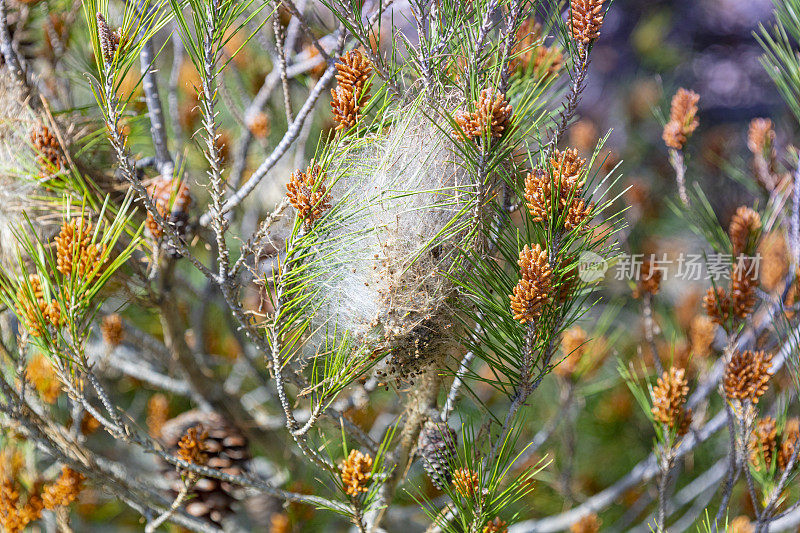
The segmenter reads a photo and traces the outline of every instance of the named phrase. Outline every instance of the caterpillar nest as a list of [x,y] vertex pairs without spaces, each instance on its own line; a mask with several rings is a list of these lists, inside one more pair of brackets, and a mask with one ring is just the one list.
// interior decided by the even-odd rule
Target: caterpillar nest
[[351,141],[332,156],[326,170],[331,194],[331,210],[312,231],[318,234],[316,249],[319,273],[314,282],[319,303],[314,313],[311,344],[317,351],[333,332],[347,337],[365,355],[381,359],[376,368],[378,378],[411,383],[430,364],[444,357],[448,349],[447,341],[456,322],[451,304],[454,287],[451,278],[460,266],[460,251],[475,244],[473,210],[476,187],[473,176],[444,127],[439,127],[417,110],[405,110],[402,119],[387,131],[369,138]]

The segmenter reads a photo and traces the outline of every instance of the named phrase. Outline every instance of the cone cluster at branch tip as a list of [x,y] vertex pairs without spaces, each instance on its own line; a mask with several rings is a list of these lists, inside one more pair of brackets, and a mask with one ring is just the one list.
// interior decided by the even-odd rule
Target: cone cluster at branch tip
[[44,507],[40,493],[36,491],[30,493],[25,504],[21,506],[19,489],[11,478],[4,478],[0,484],[0,523],[4,527],[3,531],[10,533],[22,533],[28,524],[40,518]]
[[750,461],[757,471],[761,470],[764,465],[768,472],[774,459],[777,446],[777,422],[773,417],[767,416],[758,421],[750,438],[749,448],[750,450]]
[[756,303],[756,289],[758,284],[758,280],[754,278],[747,267],[742,265],[737,265],[733,270],[731,276],[731,292],[730,296],[734,314],[741,319],[747,318],[752,312]]
[[44,354],[39,353],[33,356],[28,363],[26,370],[26,378],[33,384],[42,400],[49,404],[53,404],[58,398],[61,392],[61,384],[50,362]]
[[348,456],[343,462],[341,466],[341,478],[345,492],[349,495],[354,497],[360,494],[368,491],[368,486],[371,480],[372,474],[373,459],[369,454],[365,454],[358,450],[351,450]]
[[[465,136],[470,139],[480,138],[487,131],[490,138],[499,138],[509,128],[513,111],[511,104],[505,99],[505,94],[491,87],[490,87],[482,90],[475,105],[476,111],[472,112],[460,110],[454,114],[454,119]],[[460,138],[462,133],[454,130],[453,136]]]
[[750,245],[753,237],[757,237],[760,233],[762,227],[762,223],[760,215],[752,209],[746,206],[740,206],[736,211],[731,220],[729,227],[729,236],[731,241],[733,257],[737,257],[741,254],[749,254],[752,250]]
[[524,324],[538,318],[541,314],[544,306],[550,301],[551,295],[553,271],[548,262],[548,254],[538,243],[531,248],[527,244],[520,253],[518,263],[520,270],[520,279],[510,296],[511,306],[514,318]]
[[731,302],[724,288],[718,285],[715,287],[709,287],[706,294],[703,299],[703,306],[708,316],[716,323],[724,326],[730,318]]
[[57,479],[50,484],[44,485],[40,482],[35,483],[28,493],[26,503],[22,505],[20,499],[20,485],[14,472],[3,472],[0,482],[0,525],[6,533],[22,533],[28,524],[39,519],[45,509],[52,510],[69,505],[76,500],[83,487],[85,476],[65,466]]
[[458,494],[465,498],[471,498],[480,488],[480,480],[477,473],[468,468],[461,468],[453,472],[453,487]]
[[290,181],[287,185],[287,195],[292,206],[298,211],[298,215],[308,223],[312,223],[320,217],[324,211],[331,207],[330,203],[331,197],[325,184],[326,177],[320,166],[312,160],[310,164],[305,171],[297,170],[291,174]]
[[84,475],[71,469],[71,468],[64,466],[61,474],[57,480],[52,484],[46,486],[42,494],[44,508],[52,510],[58,507],[69,505],[76,500],[83,487],[85,479]]
[[345,54],[336,65],[337,71],[337,87],[331,90],[331,103],[334,119],[337,123],[336,130],[344,130],[353,127],[361,118],[361,112],[369,98],[370,88],[369,80],[373,71],[371,63],[356,49]]
[[71,277],[74,273],[83,281],[91,282],[94,278],[100,274],[105,262],[107,261],[105,245],[98,245],[92,242],[94,232],[92,223],[84,218],[73,218],[63,223],[59,235],[55,237],[57,260],[57,270],[66,277]]
[[[758,472],[764,466],[769,473],[775,461],[778,472],[784,472],[789,465],[800,437],[799,419],[793,418],[788,420],[779,436],[777,420],[770,416],[766,416],[758,421],[749,442],[750,462]],[[796,468],[799,457],[791,467]]]
[[753,118],[749,125],[747,145],[749,150],[753,155],[753,168],[756,180],[762,187],[771,192],[783,181],[784,177],[779,175],[776,171],[777,159],[777,153],[775,145],[776,134],[772,120],[765,118]]
[[573,39],[577,42],[585,46],[596,40],[599,36],[604,17],[603,6],[603,0],[571,0],[570,5],[570,27]]
[[[63,323],[60,304],[54,299],[46,301],[40,277],[34,273],[27,276],[30,288],[30,293],[25,283],[21,282],[17,292],[17,315],[24,320],[27,329],[31,335],[40,336],[44,333],[43,325],[38,318],[40,314],[46,323],[55,327],[60,327]],[[33,296],[31,300],[31,292]]]
[[758,403],[759,399],[767,390],[772,373],[770,369],[773,355],[763,351],[744,350],[735,352],[726,367],[723,384],[726,395],[730,400],[749,401],[753,403]]
[[[591,217],[594,209],[594,202],[587,203],[582,197],[585,180],[585,168],[586,160],[579,156],[577,149],[571,148],[563,151],[556,150],[549,160],[550,172],[538,167],[528,174],[525,180],[525,195],[526,205],[535,222],[545,222],[564,217],[564,230],[570,231],[581,226]],[[554,209],[553,200],[558,203]]]
[[56,136],[47,125],[42,125],[33,128],[30,134],[30,140],[33,148],[37,155],[37,164],[44,178],[68,167],[68,162],[64,154],[63,149]]
[[[783,472],[788,467],[795,449],[800,443],[800,419],[796,418],[792,418],[787,420],[782,433],[780,446],[778,452],[778,468]],[[800,457],[795,457],[795,461],[793,465],[793,469],[797,467],[800,461]]]
[[731,273],[730,289],[729,293],[720,285],[709,287],[703,299],[703,305],[709,317],[715,322],[724,326],[732,315],[740,319],[746,319],[753,311],[757,302],[756,293],[758,282],[755,276],[750,259],[744,258],[735,265]]
[[688,431],[692,417],[692,411],[684,407],[689,389],[687,380],[685,376],[685,370],[672,367],[657,380],[657,385],[652,389],[653,406],[651,411],[656,422],[664,424],[671,429],[675,429],[678,435],[682,436]]
[[699,122],[696,116],[698,111],[699,95],[692,91],[680,88],[673,97],[671,105],[670,119],[664,128],[662,137],[666,145],[677,150],[681,150],[688,139],[698,126]]

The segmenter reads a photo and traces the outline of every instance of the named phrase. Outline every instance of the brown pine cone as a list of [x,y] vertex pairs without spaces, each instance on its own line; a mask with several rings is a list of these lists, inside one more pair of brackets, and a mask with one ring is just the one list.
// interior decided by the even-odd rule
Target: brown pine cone
[[[49,325],[60,327],[64,322],[64,318],[61,313],[60,305],[57,300],[53,299],[49,302],[46,301],[40,277],[36,274],[32,274],[27,276],[30,289],[22,281],[16,293],[17,301],[16,311],[18,316],[23,320],[29,333],[34,336],[41,336],[45,331],[45,327]],[[44,321],[44,325],[39,319],[40,314]]]
[[[594,206],[593,202],[588,203],[582,198],[584,181],[583,177],[585,168],[586,160],[579,156],[577,149],[571,148],[563,151],[556,150],[549,160],[550,172],[537,168],[527,175],[525,182],[525,198],[527,207],[534,220],[538,222],[544,222],[559,217],[565,211],[564,228],[569,231],[581,225],[587,218],[591,217]],[[554,212],[553,203],[555,199],[557,205]],[[558,188],[554,193],[553,187]]]
[[469,499],[475,494],[480,491],[481,485],[478,473],[468,468],[460,468],[453,473],[452,485],[456,492],[465,498]]
[[[161,440],[171,453],[175,454],[179,453],[179,444],[191,429],[202,427],[202,432],[207,434],[203,440],[202,452],[206,457],[205,465],[231,475],[240,475],[245,471],[250,457],[247,440],[241,433],[218,414],[192,410],[167,421],[161,428]],[[192,491],[193,497],[188,501],[185,511],[195,517],[207,519],[219,525],[225,517],[232,512],[232,505],[238,496],[236,487],[226,482],[210,478],[200,478]],[[175,495],[184,487],[179,474],[172,465],[164,464],[164,472],[172,481],[173,491]]]
[[82,473],[77,472],[66,466],[64,466],[60,475],[54,482],[45,486],[42,495],[43,504],[44,508],[52,510],[58,507],[68,506],[76,500],[83,487],[85,478]]
[[603,0],[571,0],[570,11],[570,29],[574,40],[584,45],[587,45],[599,37],[604,15],[602,8]]
[[569,231],[581,227],[591,218],[592,218],[595,205],[594,202],[586,203],[585,199],[573,198],[570,206],[565,218],[564,225],[565,230]]
[[456,434],[445,422],[436,422],[429,420],[425,424],[420,432],[418,443],[418,452],[423,460],[423,467],[428,474],[435,486],[441,489],[450,484],[452,480],[451,466],[456,458]]
[[757,404],[760,397],[766,392],[772,372],[770,370],[773,355],[762,351],[754,351],[746,350],[742,352],[735,352],[727,365],[723,383],[724,389],[728,398],[732,400],[749,401]]
[[680,88],[673,97],[671,104],[670,120],[665,126],[662,137],[668,147],[673,148],[678,150],[682,149],[688,139],[700,124],[696,116],[698,109],[699,95],[695,92]]
[[762,226],[761,217],[757,212],[750,208],[745,206],[741,206],[737,210],[731,220],[729,227],[729,234],[732,245],[732,252],[734,257],[738,257],[741,254],[751,255],[755,246],[755,241],[759,236]]
[[63,223],[59,235],[55,237],[57,260],[57,270],[66,277],[71,277],[74,273],[83,281],[91,282],[95,277],[99,277],[104,269],[104,265],[108,260],[108,256],[104,257],[106,250],[106,246],[91,242],[94,235],[94,228],[90,221],[82,217],[78,218],[73,218]]

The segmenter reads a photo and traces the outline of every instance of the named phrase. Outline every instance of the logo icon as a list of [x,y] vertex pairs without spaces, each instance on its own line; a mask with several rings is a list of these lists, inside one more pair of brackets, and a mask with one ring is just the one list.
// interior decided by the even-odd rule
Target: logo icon
[[589,251],[584,251],[579,255],[578,273],[581,280],[588,283],[594,283],[603,279],[608,269],[608,263],[603,257],[596,253]]

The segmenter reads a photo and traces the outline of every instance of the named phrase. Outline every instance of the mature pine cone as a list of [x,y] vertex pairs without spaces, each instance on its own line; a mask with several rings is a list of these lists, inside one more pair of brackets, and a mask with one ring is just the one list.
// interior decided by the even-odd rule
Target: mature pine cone
[[428,420],[425,424],[420,433],[418,441],[418,450],[423,460],[423,467],[430,477],[435,486],[441,489],[450,484],[452,480],[451,465],[454,461],[456,453],[456,433],[445,423]]
[[[204,451],[208,458],[206,465],[231,475],[238,475],[242,474],[250,457],[246,438],[236,429],[227,423],[223,417],[218,414],[193,410],[184,413],[166,422],[161,429],[161,440],[171,453],[177,453],[179,442],[189,429],[201,426],[207,435],[204,441]],[[220,525],[225,516],[232,512],[231,505],[235,499],[235,486],[217,479],[201,478],[196,484],[193,490],[193,495],[186,505],[186,512],[199,518],[207,519]],[[165,471],[172,481],[172,490],[176,496],[183,485],[178,473],[173,466],[165,464]]]

